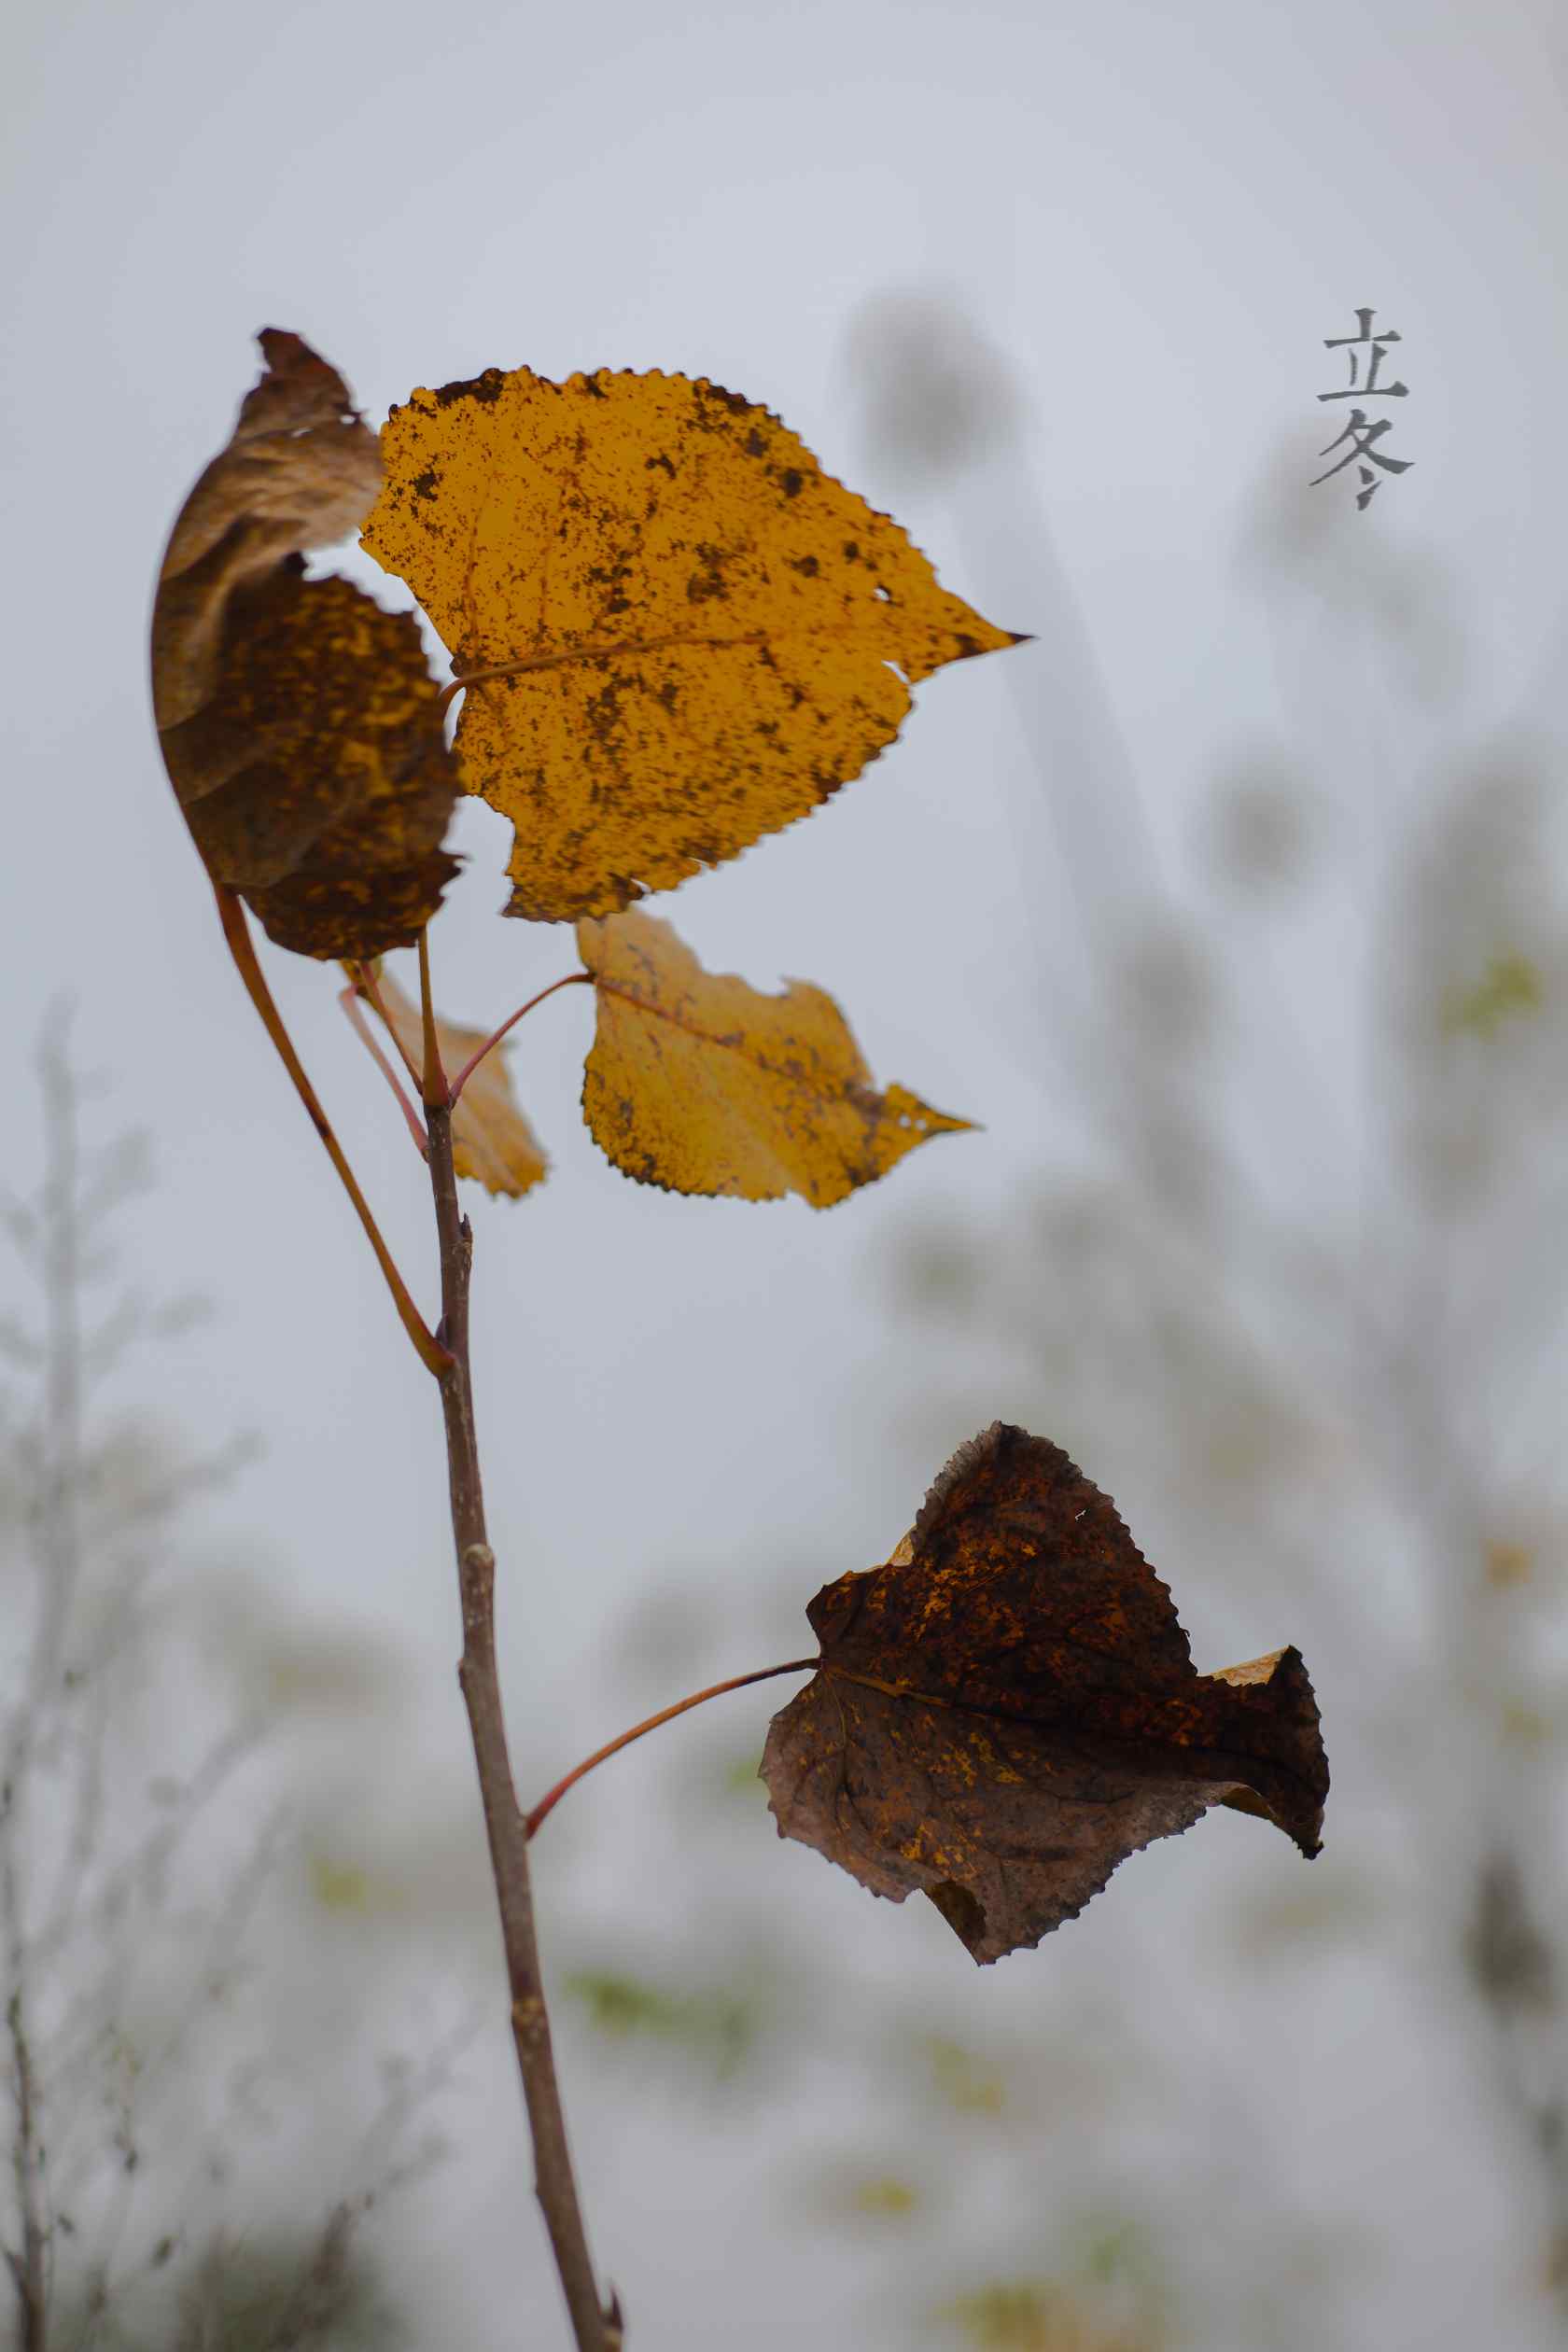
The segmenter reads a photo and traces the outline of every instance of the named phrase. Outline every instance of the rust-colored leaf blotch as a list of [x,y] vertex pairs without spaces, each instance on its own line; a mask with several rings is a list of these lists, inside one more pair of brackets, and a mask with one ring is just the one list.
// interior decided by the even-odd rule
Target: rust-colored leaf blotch
[[[505,1061],[506,1041],[493,1047],[467,1079],[452,1115],[454,1163],[456,1175],[479,1182],[493,1195],[520,1197],[544,1179],[550,1163],[528,1120],[517,1104]],[[417,1085],[422,1069],[424,1043],[422,1012],[384,971],[377,977],[374,996],[368,1000],[385,1021],[406,1068]],[[455,1079],[485,1040],[487,1031],[462,1027],[437,1017],[437,1047],[448,1083]]]
[[164,762],[212,878],[243,893],[277,944],[319,958],[367,958],[413,942],[435,911],[457,861],[441,848],[456,790],[456,768],[443,740],[439,696],[413,615],[387,613],[344,579],[306,579],[301,552],[340,538],[361,520],[380,481],[376,441],[353,412],[342,378],[296,337],[269,330],[260,337],[269,370],[245,402],[232,440],[203,474],[175,525],[163,563],[153,622],[153,694]]
[[1313,1694],[1301,1657],[1293,1647],[1207,1677],[1196,1673],[1170,1599],[1106,1498],[1054,1444],[999,1422],[960,1449],[934,1484],[913,1530],[885,1567],[846,1575],[819,1593],[806,1612],[821,1645],[818,1674],[771,1723],[762,1768],[780,1832],[817,1847],[870,1888],[895,1900],[925,1891],[979,1963],[1030,1945],[1082,1909],[1127,1855],[1222,1803],[1271,1819],[1309,1856],[1317,1851],[1328,1775]]
[[385,427],[385,484],[363,536],[368,552],[411,584],[469,684],[456,738],[464,782],[514,823],[511,913],[548,921],[605,914],[713,865],[811,811],[893,741],[910,705],[909,687],[945,663],[1017,642],[944,589],[902,529],[824,473],[806,447],[769,412],[701,378],[602,371],[553,384],[523,369],[413,393]]
[[797,1192],[815,1208],[829,1207],[882,1174],[933,1134],[964,1130],[971,1123],[933,1110],[900,1085],[877,1091],[844,1016],[825,991],[792,981],[777,996],[762,993],[732,974],[708,974],[669,925],[637,911],[579,925],[579,949],[595,985],[596,1035],[584,1070],[583,1109],[591,1133],[615,1165],[636,1180],[687,1194],[765,1200]]

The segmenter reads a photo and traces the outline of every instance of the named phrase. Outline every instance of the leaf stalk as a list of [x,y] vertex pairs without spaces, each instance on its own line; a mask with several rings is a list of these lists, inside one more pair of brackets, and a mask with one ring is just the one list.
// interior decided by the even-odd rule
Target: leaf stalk
[[552,1787],[526,1816],[525,1827],[530,1840],[565,1794],[597,1766],[625,1747],[684,1713],[720,1695],[766,1679],[791,1673],[814,1671],[821,1661],[814,1657],[787,1662],[731,1677],[688,1696],[651,1716],[607,1743],[575,1767]]
[[380,1267],[404,1330],[428,1370],[440,1379],[449,1367],[449,1355],[420,1316],[362,1193],[319,1099],[303,1069],[259,965],[243,902],[236,891],[220,883],[213,885],[225,937],[239,974],[350,1199]]
[[549,997],[568,986],[580,984],[593,985],[593,975],[583,970],[563,976],[540,990],[522,1005],[487,1037],[452,1082],[447,1096],[448,1107],[455,1107],[469,1078],[490,1052],[524,1016]]
[[339,993],[339,1002],[358,1037],[388,1083],[422,1158],[427,1156],[427,1141],[424,1127],[397,1071],[380,1045],[360,1008],[361,985],[355,981]]

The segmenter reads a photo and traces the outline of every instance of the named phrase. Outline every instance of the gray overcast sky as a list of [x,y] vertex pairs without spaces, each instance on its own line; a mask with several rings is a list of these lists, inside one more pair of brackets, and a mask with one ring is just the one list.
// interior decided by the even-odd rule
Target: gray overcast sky
[[[295,328],[340,367],[373,421],[412,387],[525,362],[548,376],[598,364],[703,372],[777,410],[830,469],[904,522],[949,583],[1001,624],[1030,630],[1068,579],[1163,852],[1181,850],[1195,792],[1239,741],[1310,723],[1316,752],[1378,791],[1365,742],[1338,743],[1334,707],[1293,708],[1238,564],[1248,504],[1271,469],[1311,457],[1356,303],[1402,330],[1393,447],[1415,467],[1380,492],[1364,525],[1446,567],[1477,641],[1455,724],[1460,741],[1540,696],[1564,648],[1563,28],[1550,6],[950,5],[950,0],[711,8],[229,5],[19,3],[7,22],[5,473],[6,826],[0,858],[0,1158],[13,1170],[35,1143],[26,1067],[45,1005],[71,991],[84,1059],[112,1078],[112,1114],[153,1128],[161,1183],[133,1224],[145,1281],[208,1292],[220,1320],[170,1357],[162,1408],[199,1435],[254,1425],[268,1444],[239,1516],[278,1581],[402,1627],[429,1671],[419,1740],[461,1764],[437,1417],[328,1172],[244,1004],[156,752],[143,673],[149,586],[169,521],[255,375],[258,327]],[[983,1227],[1070,1137],[1071,1116],[1018,1077],[1039,1027],[1029,927],[1056,918],[1013,692],[1071,709],[1085,679],[1048,632],[1032,648],[953,670],[920,691],[905,741],[814,819],[661,903],[713,968],[817,979],[845,1003],[875,1072],[984,1122],[986,1134],[936,1144],[832,1215],[642,1196],[603,1164],[581,1131],[576,1099],[591,1010],[573,990],[525,1028],[512,1068],[556,1170],[535,1200],[478,1207],[480,1392],[497,1541],[528,1573],[527,1627],[506,1617],[516,1705],[602,1657],[605,1622],[669,1566],[718,1592],[791,1555],[829,1572],[881,1558],[912,1512],[922,1365],[878,1309],[878,1268],[911,1215],[962,1201]],[[868,298],[915,285],[952,294],[1015,370],[1024,417],[959,531],[948,497],[904,482],[862,438],[847,338]],[[417,1291],[433,1289],[420,1169],[333,1003],[333,975],[273,957],[276,991]],[[434,938],[440,993],[453,1018],[497,1016],[570,961],[567,939],[483,919],[503,898],[504,827],[469,807],[457,835],[472,861]],[[703,2333],[667,2297],[640,2345],[732,2342],[739,2301],[707,2281]],[[518,1734],[541,1764],[609,1729],[590,1689],[557,1730]],[[1026,517],[1047,515],[1057,572],[1036,571]],[[1008,499],[1006,467],[1027,467],[1039,509]],[[775,1638],[793,1648],[799,1617],[770,1596]]]

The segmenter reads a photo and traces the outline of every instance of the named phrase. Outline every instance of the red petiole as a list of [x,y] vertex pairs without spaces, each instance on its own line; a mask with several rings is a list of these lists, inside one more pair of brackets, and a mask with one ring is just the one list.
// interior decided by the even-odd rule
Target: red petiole
[[522,1005],[488,1036],[450,1085],[447,1099],[449,1108],[455,1107],[469,1078],[487,1055],[526,1014],[552,995],[570,985],[581,984],[592,985],[592,974],[581,971],[565,975],[539,991]]
[[525,1827],[531,1839],[563,1796],[595,1767],[629,1744],[691,1709],[726,1692],[785,1673],[814,1671],[821,1661],[815,1657],[779,1664],[724,1680],[689,1696],[649,1717],[594,1752],[554,1785],[526,1816]]
[[359,1007],[359,997],[368,992],[357,981],[340,992],[339,1001],[360,1040],[386,1079],[401,1109],[414,1141],[422,1155],[427,1157],[427,1139],[424,1126],[397,1071],[385,1053]]

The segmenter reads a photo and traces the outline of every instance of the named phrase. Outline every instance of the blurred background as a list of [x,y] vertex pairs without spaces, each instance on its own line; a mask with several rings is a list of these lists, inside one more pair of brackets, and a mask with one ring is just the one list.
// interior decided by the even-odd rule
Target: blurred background
[[[559,1810],[535,1848],[562,2064],[593,2237],[639,2352],[813,2341],[835,2352],[1514,2352],[1568,2343],[1568,1475],[1562,21],[1533,6],[758,6],[692,11],[31,1],[8,18],[5,833],[0,857],[1,2233],[18,2345],[99,2348],[564,2343],[532,2198],[470,1765],[436,1402],[230,964],[163,773],[144,685],[150,587],[162,539],[194,474],[228,435],[264,324],[305,333],[344,373],[373,422],[414,386],[522,363],[703,372],[782,413],[832,471],[893,511],[945,582],[1034,643],[923,687],[904,741],[810,820],[659,903],[712,968],[838,997],[882,1081],[979,1121],[828,1214],[638,1192],[580,1124],[580,991],[516,1034],[518,1092],[554,1160],[522,1204],[471,1201],[477,1378],[520,1790],[720,1675],[795,1655],[823,1581],[884,1559],[963,1438],[1000,1415],[1054,1437],[1113,1496],[1210,1668],[1294,1641],[1315,1681],[1334,1772],[1323,1856],[1225,1812],[1137,1857],[1075,1923],[981,1972],[930,1906],[877,1902],[815,1854],[777,1840],[754,1777],[789,1684],[717,1701],[614,1761]],[[424,1183],[390,1099],[334,1002],[337,975],[273,954],[275,991],[418,1296],[435,1288]],[[507,828],[477,804],[455,835],[469,862],[433,933],[446,1012],[492,1022],[572,961],[570,942],[496,919]],[[1369,300],[1398,332],[1388,476],[1364,513],[1349,472],[1311,489]],[[390,605],[402,595],[352,549],[334,558]]]

